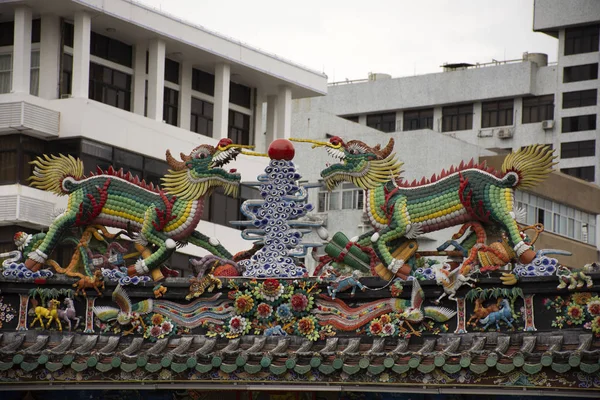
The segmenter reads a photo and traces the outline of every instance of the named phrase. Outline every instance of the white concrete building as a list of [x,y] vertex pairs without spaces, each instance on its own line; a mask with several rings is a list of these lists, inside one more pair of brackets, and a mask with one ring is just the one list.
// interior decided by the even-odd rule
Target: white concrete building
[[[559,57],[557,62],[549,64],[545,54],[525,53],[522,59],[481,64],[463,62],[445,65],[440,73],[398,78],[379,73],[369,74],[368,79],[331,83],[326,97],[303,99],[294,102],[293,136],[325,140],[329,136],[363,140],[372,146],[378,143],[385,145],[392,136],[396,141],[395,151],[404,163],[403,176],[409,180],[427,177],[463,160],[488,155],[487,151],[502,153],[535,143],[552,145],[559,158],[558,169],[564,173],[598,184],[600,180],[600,130],[596,121],[600,110],[598,68],[600,57],[598,37],[600,30],[600,2],[592,0],[565,1],[553,0],[535,0],[534,29],[558,38]],[[519,205],[527,209],[527,223],[543,222],[548,231],[597,247],[598,217],[592,209],[576,209],[567,204],[526,194],[518,194]],[[360,233],[368,227],[362,225],[362,191],[347,185],[330,194],[313,190],[312,197],[320,213],[327,217],[329,230]],[[302,166],[303,175],[310,180],[319,178],[318,173],[326,162],[335,162],[321,154],[321,161]],[[437,237],[447,241],[448,235],[443,233]],[[420,246],[428,246],[426,236]]]
[[[27,186],[31,168],[27,162],[41,153],[67,153],[80,157],[88,170],[113,164],[156,184],[167,168],[163,158],[168,147],[174,154],[187,153],[201,143],[215,144],[219,139],[228,137],[241,144],[254,144],[260,152],[275,137],[290,136],[292,100],[326,94],[326,76],[235,40],[157,11],[130,0],[0,0],[0,248],[11,247],[13,232],[24,229],[42,229],[51,223],[53,211],[65,200]],[[207,235],[220,238],[232,252],[248,248],[251,243],[241,240],[238,230],[226,226],[230,220],[238,219],[240,201],[215,194],[198,229]],[[241,156],[229,166],[241,172],[243,181],[255,180],[268,160],[254,157]],[[242,197],[253,197],[251,190],[242,190]],[[262,116],[265,112],[267,117],[265,127]]]

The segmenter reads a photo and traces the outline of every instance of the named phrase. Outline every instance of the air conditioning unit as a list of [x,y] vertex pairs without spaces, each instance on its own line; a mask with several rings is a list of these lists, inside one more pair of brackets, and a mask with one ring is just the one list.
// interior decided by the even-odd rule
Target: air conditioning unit
[[554,128],[554,120],[545,120],[543,121],[542,122],[542,128],[545,130],[549,130]]
[[514,130],[510,128],[502,128],[497,130],[497,137],[501,139],[505,139],[512,138],[514,133]]

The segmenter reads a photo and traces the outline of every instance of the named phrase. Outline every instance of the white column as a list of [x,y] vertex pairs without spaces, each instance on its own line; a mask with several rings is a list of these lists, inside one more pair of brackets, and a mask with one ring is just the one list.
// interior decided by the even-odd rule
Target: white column
[[361,114],[363,115],[359,115],[359,124],[362,125],[366,126],[367,124],[367,115],[365,114]]
[[267,149],[271,142],[276,139],[277,110],[276,108],[277,102],[277,96],[272,95],[267,97],[267,106],[266,131],[265,144]]
[[292,100],[291,88],[287,86],[280,86],[277,98],[277,113],[276,134],[277,138],[287,138],[291,137],[291,122]]
[[217,65],[215,69],[214,109],[213,124],[213,138],[227,138],[228,136],[229,95],[230,87],[230,65],[223,63]]
[[258,89],[254,89],[256,92],[254,108],[254,117],[253,126],[254,140],[252,143],[255,145],[256,149],[261,149],[265,148],[265,131],[263,122],[264,106],[264,97]]
[[403,130],[403,111],[397,111],[396,113],[395,128],[395,132],[399,132]]
[[149,118],[159,121],[163,120],[164,85],[165,55],[166,47],[164,41],[160,39],[154,39],[150,41],[149,48],[148,82],[148,118]]
[[133,105],[133,113],[144,116],[145,108],[145,96],[146,74],[146,57],[147,47],[146,43],[138,43],[135,47],[134,60]]
[[90,58],[90,45],[91,23],[91,17],[86,11],[80,11],[75,14],[74,23],[74,35],[73,58],[72,89],[72,97],[88,98],[89,94],[89,80]]
[[182,129],[191,130],[191,118],[192,74],[193,65],[190,60],[185,60],[180,63],[181,67],[181,75],[179,96],[180,94],[179,103],[179,125]]
[[437,132],[442,132],[443,126],[443,111],[442,107],[436,107],[434,108],[433,119],[433,130]]
[[26,93],[29,94],[30,90],[31,47],[32,15],[31,8],[24,6],[20,6],[15,9],[14,32],[13,61],[12,76],[12,92]]
[[60,58],[61,52],[60,39],[60,17],[50,14],[41,15],[40,63],[39,86],[39,97],[50,99],[54,99],[58,98],[59,90],[59,80],[61,75],[60,66]]

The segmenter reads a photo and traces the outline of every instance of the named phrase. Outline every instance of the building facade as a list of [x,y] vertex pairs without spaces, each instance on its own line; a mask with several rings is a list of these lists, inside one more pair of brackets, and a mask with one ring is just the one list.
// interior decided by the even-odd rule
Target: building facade
[[[30,0],[24,1],[0,1],[0,188],[0,245],[10,246],[14,232],[23,228],[45,229],[51,221],[54,211],[64,207],[64,200],[29,187],[27,180],[31,172],[28,162],[44,153],[71,154],[83,160],[87,172],[113,165],[156,185],[167,169],[164,152],[168,148],[175,154],[188,153],[201,143],[214,144],[224,137],[240,144],[255,145],[259,152],[265,152],[265,142],[290,135],[292,99],[323,95],[326,91],[326,76],[235,40],[160,12],[133,1],[119,0],[109,2],[60,0],[51,2]],[[232,251],[239,251],[250,246],[228,222],[239,219],[240,201],[216,192],[205,210],[200,229],[211,236],[227,237]],[[240,156],[232,166],[242,173],[242,181],[254,180],[267,163],[258,157]],[[241,198],[249,198],[256,195],[248,188],[243,188]],[[177,264],[186,265],[188,260],[178,259]]]
[[[522,59],[482,64],[463,63],[445,64],[441,73],[394,78],[387,74],[373,73],[367,79],[331,83],[326,97],[299,100],[294,103],[293,135],[320,138],[336,135],[385,145],[390,137],[397,142],[395,149],[403,163],[403,178],[410,181],[439,172],[463,160],[485,156],[485,151],[503,154],[530,144],[546,144],[553,147],[558,158],[557,171],[576,178],[580,185],[575,189],[586,194],[589,188],[585,181],[598,185],[600,173],[600,129],[597,125],[599,94],[598,66],[600,59],[598,36],[600,31],[600,4],[593,1],[564,2],[548,0],[535,0],[533,30],[557,37],[558,61],[549,64],[546,54],[525,53]],[[598,215],[591,201],[580,202],[576,208],[564,196],[561,202],[552,201],[558,188],[549,186],[543,194],[518,193],[518,205],[524,209],[523,223],[544,223],[547,232],[571,239],[572,244],[591,248],[597,260]],[[348,230],[358,225],[357,233],[361,232],[363,202],[358,189],[348,186],[334,193],[313,193],[315,203],[333,224]],[[318,179],[318,170],[313,170],[312,178]]]

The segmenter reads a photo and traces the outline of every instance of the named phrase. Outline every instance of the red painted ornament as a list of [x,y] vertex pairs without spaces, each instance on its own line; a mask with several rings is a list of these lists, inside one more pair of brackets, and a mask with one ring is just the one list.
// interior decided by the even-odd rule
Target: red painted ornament
[[295,154],[295,150],[292,142],[286,139],[275,139],[270,145],[268,149],[268,154],[271,159],[278,160],[292,160]]

